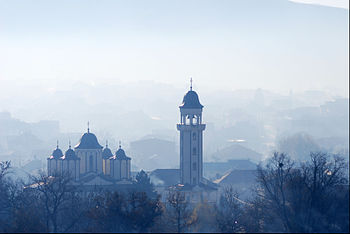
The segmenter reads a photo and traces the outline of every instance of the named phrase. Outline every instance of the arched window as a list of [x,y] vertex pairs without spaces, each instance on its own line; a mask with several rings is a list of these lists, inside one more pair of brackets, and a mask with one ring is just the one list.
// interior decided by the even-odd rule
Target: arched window
[[197,154],[196,147],[193,147],[193,149],[192,154],[195,155]]
[[191,120],[189,119],[191,118],[190,115],[186,115],[186,116],[185,122],[186,120],[185,124],[187,125],[190,125]]
[[196,114],[195,116],[194,114],[193,119],[192,121],[194,125],[197,125],[198,123],[198,118]]
[[197,170],[197,166],[196,162],[193,162],[193,169],[194,171]]
[[194,131],[192,135],[194,141],[195,139],[196,141],[196,133]]

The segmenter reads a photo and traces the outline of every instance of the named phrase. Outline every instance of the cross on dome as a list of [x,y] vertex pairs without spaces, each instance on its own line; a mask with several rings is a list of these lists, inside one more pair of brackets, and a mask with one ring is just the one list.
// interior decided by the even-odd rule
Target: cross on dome
[[190,89],[192,92],[192,84],[193,80],[192,82],[192,76],[190,79]]

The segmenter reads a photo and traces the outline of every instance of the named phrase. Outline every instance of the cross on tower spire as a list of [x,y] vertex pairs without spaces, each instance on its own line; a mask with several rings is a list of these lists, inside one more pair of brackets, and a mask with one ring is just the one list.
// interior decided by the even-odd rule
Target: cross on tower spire
[[192,84],[193,80],[192,82],[192,76],[190,79],[190,89],[192,92]]

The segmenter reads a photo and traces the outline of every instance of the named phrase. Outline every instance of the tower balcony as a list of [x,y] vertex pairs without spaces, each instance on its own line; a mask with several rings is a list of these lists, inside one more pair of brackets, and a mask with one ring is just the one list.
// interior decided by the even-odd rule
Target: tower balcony
[[206,126],[205,124],[177,124],[177,130],[182,131],[190,131],[197,130],[204,131]]

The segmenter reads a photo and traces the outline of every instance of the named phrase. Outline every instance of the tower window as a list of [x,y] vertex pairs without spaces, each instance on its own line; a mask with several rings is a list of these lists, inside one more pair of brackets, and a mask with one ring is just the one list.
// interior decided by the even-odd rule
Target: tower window
[[194,176],[193,180],[193,184],[196,184],[196,178]]
[[193,136],[193,140],[196,140],[196,133],[195,132],[191,135]]
[[193,122],[194,125],[198,124],[198,118],[195,114],[193,117],[192,123]]
[[193,152],[192,150],[193,155],[196,155],[197,154],[196,149],[196,147],[193,147]]
[[191,120],[190,122],[190,116],[188,115],[186,115],[185,122],[186,125],[190,125]]
[[89,157],[89,171],[93,171],[93,157],[91,154]]

